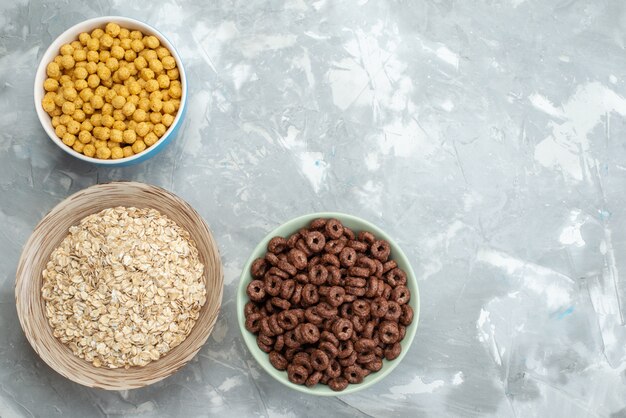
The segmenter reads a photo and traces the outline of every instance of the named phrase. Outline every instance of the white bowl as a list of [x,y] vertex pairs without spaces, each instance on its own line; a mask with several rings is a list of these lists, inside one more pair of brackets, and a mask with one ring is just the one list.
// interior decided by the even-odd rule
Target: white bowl
[[[120,166],[134,164],[145,160],[155,155],[169,143],[175,136],[182,122],[186,110],[187,94],[187,82],[182,60],[171,42],[157,30],[145,23],[130,18],[117,16],[105,16],[87,20],[73,26],[65,31],[51,44],[42,57],[37,70],[34,83],[34,99],[37,115],[47,135],[65,152],[81,160],[101,165],[114,166]],[[129,157],[113,160],[104,160],[86,156],[65,145],[57,136],[51,122],[51,117],[44,111],[41,103],[45,93],[43,83],[47,77],[46,70],[47,65],[58,55],[61,46],[78,39],[78,35],[83,32],[90,32],[96,28],[103,28],[110,21],[130,30],[139,30],[143,33],[157,37],[163,46],[167,48],[175,59],[179,71],[182,90],[181,103],[172,125],[167,130],[157,142],[140,153]]]

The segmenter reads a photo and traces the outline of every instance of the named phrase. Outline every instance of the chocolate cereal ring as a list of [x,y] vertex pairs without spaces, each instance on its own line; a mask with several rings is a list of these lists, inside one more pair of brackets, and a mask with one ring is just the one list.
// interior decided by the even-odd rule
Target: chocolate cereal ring
[[317,310],[316,310],[318,315],[325,319],[331,319],[335,318],[338,312],[337,308],[333,307],[333,306],[326,302],[321,302],[316,306]]
[[366,287],[366,291],[365,296],[368,298],[374,298],[377,294],[379,282],[379,279],[375,277],[370,277],[367,281]]
[[326,267],[329,273],[329,276],[327,280],[330,285],[333,286],[340,285],[341,283],[341,274],[340,269],[332,265]]
[[286,358],[280,353],[276,351],[271,351],[269,354],[269,360],[272,365],[278,370],[284,370],[288,367],[288,362]]
[[284,238],[279,236],[275,236],[277,237],[274,237],[268,242],[267,249],[269,252],[277,255],[282,252],[287,248],[287,240]]
[[393,269],[397,267],[397,263],[393,260],[389,260],[383,264],[383,273],[386,273]]
[[287,373],[289,381],[295,384],[301,385],[305,383],[309,375],[308,371],[303,366],[290,364],[287,368]]
[[259,312],[259,308],[254,302],[250,301],[246,303],[246,304],[244,307],[244,313],[246,317],[253,313],[257,313]]
[[251,266],[251,275],[256,279],[258,279],[262,278],[265,273],[267,269],[267,262],[265,259],[261,258],[256,258],[258,259],[255,259]]
[[388,242],[384,240],[375,240],[371,245],[370,249],[372,256],[382,262],[386,262],[390,254],[391,250],[390,246]]
[[[356,265],[360,267],[368,268],[369,272],[368,276],[376,274],[377,268],[376,262],[372,259],[368,257],[364,256],[358,258]],[[381,265],[381,270],[382,268],[382,263]]]
[[316,230],[323,229],[327,223],[329,221],[325,218],[317,218],[310,222],[309,227]]
[[334,266],[338,268],[340,267],[340,263],[339,259],[336,255],[325,253],[327,254],[323,254],[321,258],[321,262],[326,265],[330,265]]
[[342,224],[339,220],[335,219],[329,219],[326,223],[325,227],[325,231],[328,236],[333,239],[339,239],[343,235],[344,229]]
[[291,331],[286,332],[284,335],[284,343],[286,347],[295,349],[296,348],[300,347],[301,343],[297,340],[295,333],[292,329]]
[[342,369],[338,361],[336,360],[331,360],[325,372],[329,377],[334,378],[335,378],[341,375]]
[[276,254],[274,254],[270,252],[269,252],[265,254],[265,259],[269,264],[273,266],[277,265],[277,264],[279,260]]
[[273,347],[275,352],[276,351],[280,352],[283,350],[284,346],[284,336],[282,335],[280,335],[276,337],[276,340]]
[[342,251],[345,246],[347,241],[341,240],[342,239],[338,239],[334,240],[331,240],[326,242],[326,244],[324,248],[324,251],[329,254],[336,255],[338,254]]
[[312,387],[319,383],[323,376],[323,373],[320,371],[316,371],[309,376],[305,382],[306,387]]
[[317,286],[322,285],[326,282],[329,274],[327,269],[323,264],[318,264],[314,266],[309,270],[308,278],[309,276],[309,282]]
[[295,248],[296,242],[297,244],[298,239],[300,239],[300,234],[297,232],[293,234],[289,236],[289,237],[287,240],[287,247],[290,248]]
[[358,333],[362,332],[363,331],[367,321],[364,317],[357,316],[353,316],[351,319],[352,325],[353,323],[353,329],[357,332],[352,335],[356,337],[356,333]]
[[364,367],[368,370],[372,372],[376,372],[382,369],[383,364],[381,358],[375,356],[374,360],[368,363],[364,364]]
[[321,332],[320,336],[320,340],[323,341],[328,341],[332,343],[333,345],[338,346],[340,342],[334,334],[326,330],[325,330]]
[[268,318],[268,323],[271,330],[274,335],[280,335],[284,333],[285,331],[278,323],[276,314],[272,315]]
[[344,233],[343,235],[349,240],[353,240],[355,239],[355,235],[353,231],[348,226],[347,228],[344,224]]
[[298,270],[297,268],[286,260],[280,260],[277,266],[282,270],[286,272],[291,276],[295,276],[297,274]]
[[290,308],[291,304],[289,301],[278,297],[273,297],[271,300],[272,305],[273,305],[283,310],[286,310]]
[[399,285],[393,289],[391,295],[391,299],[401,305],[408,303],[410,300],[410,293],[409,289],[405,286],[403,285]]
[[347,319],[343,318],[338,318],[335,322],[332,329],[336,337],[340,340],[345,340],[349,339],[352,335],[353,331],[353,325],[351,321]]
[[344,247],[340,253],[339,257],[341,265],[348,268],[352,266],[356,263],[357,259],[356,252],[353,248],[349,247]]
[[298,352],[300,353],[296,353],[291,362],[292,364],[302,366],[306,369],[309,374],[312,373],[314,369],[313,369],[309,354],[305,352]]
[[370,352],[358,353],[357,356],[357,363],[361,364],[365,364],[369,363],[375,359],[376,358],[376,354],[372,351]]
[[294,288],[294,292],[291,297],[290,301],[295,305],[299,305],[300,304],[303,286],[299,283],[297,283]]
[[[281,278],[282,279],[286,279],[290,278],[290,274],[276,266],[277,267],[271,267],[264,276],[267,277],[270,275],[275,275]],[[278,260],[276,265],[280,264],[281,260]]]
[[366,279],[362,277],[353,277],[351,276],[346,278],[345,283],[346,286],[355,287],[366,287],[367,283],[367,279]]
[[400,305],[397,302],[393,301],[388,301],[388,309],[385,315],[385,319],[390,321],[394,321],[397,322],[402,314],[402,310]]
[[400,354],[402,350],[401,346],[399,342],[397,342],[392,345],[384,349],[384,357],[388,360],[390,361],[396,359]]
[[291,264],[298,270],[302,270],[306,268],[307,264],[307,255],[302,251],[298,249],[294,248],[289,251],[288,255],[288,259]]
[[262,315],[258,313],[251,313],[246,317],[245,326],[247,330],[253,333],[258,333],[260,329],[261,324]]
[[284,329],[288,331],[294,329],[300,322],[296,314],[293,310],[281,311],[277,316],[277,321],[279,326]]
[[349,240],[347,244],[347,246],[353,249],[357,252],[362,253],[367,251],[368,247],[366,243],[355,240]]
[[311,365],[314,369],[318,371],[322,371],[326,370],[330,363],[330,360],[328,356],[324,351],[318,349],[314,349],[310,356]]
[[343,369],[343,376],[348,382],[353,384],[357,384],[362,382],[364,377],[364,373],[360,367],[356,365],[352,365],[347,367]]
[[376,270],[374,274],[377,278],[382,278],[383,274],[384,266],[383,268],[383,263],[378,260],[379,259],[374,259],[374,262],[376,266]]
[[370,276],[370,271],[368,268],[364,267],[359,267],[353,266],[348,269],[348,274],[351,276],[366,278]]
[[387,300],[381,297],[377,297],[379,298],[374,299],[370,305],[371,315],[376,318],[380,318],[385,316],[389,307]]
[[395,268],[387,273],[386,277],[387,283],[393,287],[400,285],[406,285],[407,278],[406,277],[406,273],[402,270],[398,268]]
[[336,307],[340,306],[343,302],[343,301],[345,294],[345,289],[339,286],[332,286],[329,291],[328,295],[326,298],[328,302],[331,306]]
[[310,323],[304,323],[306,324],[301,324],[295,329],[299,329],[302,336],[302,339],[304,343],[312,344],[318,341],[320,336],[319,329],[314,325]]
[[363,299],[358,299],[351,303],[353,313],[360,317],[367,318],[370,314],[370,303],[367,301]]
[[326,243],[325,238],[323,234],[317,231],[312,231],[306,235],[305,240],[306,238],[306,243],[308,247],[313,253],[317,253],[323,250]]
[[341,377],[337,377],[337,378],[330,379],[328,382],[328,386],[334,391],[342,391],[347,387],[349,383],[348,382],[345,378]]
[[357,354],[355,350],[350,355],[345,358],[341,359],[338,359],[339,364],[343,367],[347,367],[352,365],[356,363],[357,358]]
[[265,286],[263,282],[259,280],[254,280],[249,283],[247,289],[247,293],[249,297],[252,301],[258,301],[256,302],[262,301],[265,297]]
[[412,308],[409,304],[403,304],[405,305],[401,305],[402,311],[402,313],[399,319],[399,322],[403,325],[407,326],[411,324],[413,320],[414,312]]
[[318,346],[319,349],[323,351],[327,354],[329,358],[333,359],[338,356],[339,350],[339,349],[329,341],[322,341]]
[[340,341],[339,346],[338,345],[339,352],[337,353],[337,357],[341,359],[345,358],[351,355],[354,350],[352,341],[348,340],[344,340],[346,341]]
[[348,294],[360,297],[364,296],[367,290],[363,287],[346,286],[344,291]]
[[381,341],[385,344],[392,344],[398,341],[399,335],[399,331],[397,322],[387,321],[383,321],[379,326],[379,337]]
[[282,279],[278,276],[274,275],[270,275],[265,278],[264,287],[266,293],[271,296],[278,296],[281,290],[282,284]]
[[319,295],[317,289],[314,285],[309,283],[304,286],[302,290],[302,302],[309,306],[314,304],[319,301]]
[[292,297],[295,290],[296,284],[294,280],[292,279],[287,279],[289,280],[284,280],[281,285],[281,289],[279,295],[282,299],[288,300]]
[[306,309],[304,315],[307,321],[315,325],[319,325],[323,323],[323,319],[317,312],[317,306],[313,306]]
[[295,248],[296,248],[303,252],[307,255],[307,257],[311,255],[312,253],[311,251],[306,244],[304,238],[299,238],[296,243]]

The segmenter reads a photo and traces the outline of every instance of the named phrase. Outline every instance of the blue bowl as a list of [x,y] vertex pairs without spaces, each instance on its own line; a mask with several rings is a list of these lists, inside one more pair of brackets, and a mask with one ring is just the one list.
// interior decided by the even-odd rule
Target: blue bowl
[[[185,70],[179,54],[170,41],[156,29],[145,23],[131,18],[116,16],[104,16],[84,21],[70,28],[61,34],[50,46],[43,55],[36,73],[34,88],[34,98],[37,115],[44,129],[51,140],[67,153],[81,160],[102,166],[112,166],[116,167],[132,165],[142,162],[152,157],[166,147],[176,136],[183,122],[186,111],[188,89]],[[157,142],[140,153],[130,157],[113,160],[104,160],[86,156],[77,152],[62,142],[57,136],[52,125],[50,116],[43,109],[41,103],[45,92],[43,88],[44,81],[47,77],[46,72],[46,65],[53,60],[62,45],[78,39],[78,35],[83,32],[89,32],[98,27],[103,28],[108,22],[113,22],[131,30],[139,30],[145,34],[153,35],[158,38],[162,45],[168,48],[175,60],[179,71],[182,90],[181,103],[172,125],[168,129],[165,133]]]

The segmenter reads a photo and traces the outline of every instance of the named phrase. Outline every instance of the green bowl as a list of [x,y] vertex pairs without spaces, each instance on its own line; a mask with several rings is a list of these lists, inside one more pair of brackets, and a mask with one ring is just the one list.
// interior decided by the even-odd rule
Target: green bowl
[[[328,212],[321,212],[306,215],[290,220],[269,233],[257,246],[246,263],[241,276],[237,296],[237,313],[239,325],[245,343],[255,359],[273,378],[288,387],[307,394],[319,396],[334,396],[351,394],[369,387],[385,378],[400,362],[406,354],[415,336],[418,324],[420,309],[418,285],[414,272],[409,261],[398,245],[382,230],[369,222],[354,216],[340,213]],[[275,236],[287,237],[307,225],[315,218],[338,218],[342,223],[356,232],[363,230],[371,231],[377,238],[387,240],[391,247],[391,257],[407,273],[407,286],[411,292],[411,299],[409,303],[414,311],[414,318],[412,323],[407,327],[405,337],[401,342],[402,351],[399,357],[392,361],[383,360],[383,366],[381,370],[366,377],[361,384],[351,384],[344,390],[340,392],[333,391],[326,385],[319,384],[312,388],[291,383],[288,379],[286,371],[280,371],[274,368],[269,360],[269,356],[258,347],[256,341],[256,336],[245,328],[244,306],[249,300],[246,291],[248,283],[252,280],[250,273],[252,261],[266,253],[269,240]]]

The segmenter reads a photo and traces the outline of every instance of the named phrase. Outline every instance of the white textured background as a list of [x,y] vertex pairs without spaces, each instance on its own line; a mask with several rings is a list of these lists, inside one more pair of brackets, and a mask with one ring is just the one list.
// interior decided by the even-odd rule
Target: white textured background
[[[269,417],[370,415],[375,416],[626,416],[626,331],[623,309],[626,299],[626,87],[626,4],[620,0],[382,1],[178,1],[152,2],[109,1],[17,2],[3,0],[0,10],[0,416],[221,415],[231,414]],[[41,217],[66,196],[90,185],[117,179],[131,179],[163,186],[189,201],[208,221],[220,245],[226,272],[223,312],[213,334],[194,361],[170,379],[141,390],[118,392],[85,389],[62,378],[41,362],[27,344],[16,317],[13,292],[15,268],[23,244]],[[356,395],[322,400],[286,390],[259,369],[243,345],[236,322],[234,296],[240,270],[253,247],[271,229],[294,216],[318,210],[342,210],[371,220],[396,238],[414,264],[422,294],[422,315],[417,337],[405,361],[384,382]],[[163,31],[181,52],[190,81],[189,112],[177,139],[161,155],[136,167],[99,170],[65,155],[43,134],[32,105],[32,83],[39,58],[56,35],[81,20],[111,13],[142,19]]]

